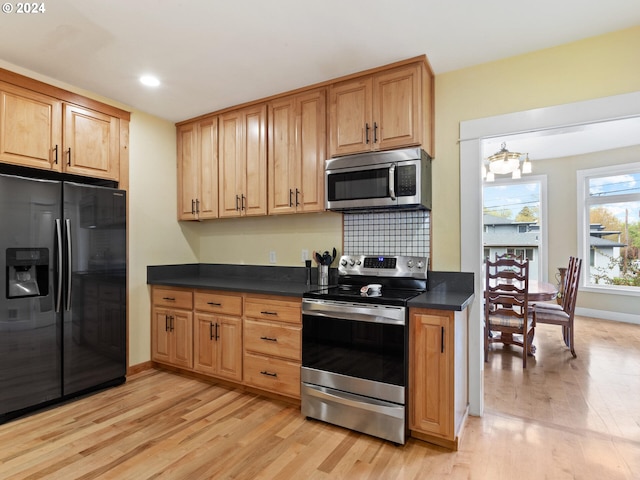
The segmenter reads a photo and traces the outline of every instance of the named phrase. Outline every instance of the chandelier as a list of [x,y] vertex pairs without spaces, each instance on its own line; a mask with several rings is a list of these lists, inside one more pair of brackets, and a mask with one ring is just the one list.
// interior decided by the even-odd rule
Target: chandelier
[[[509,152],[506,148],[506,143],[501,143],[501,150],[487,158],[483,164],[482,171],[482,177],[488,182],[494,182],[496,174],[501,175],[511,174],[513,179],[517,179],[521,178],[521,173],[527,174],[532,172],[531,163],[528,157],[528,153],[524,154],[516,152]],[[524,161],[521,160],[522,155],[526,155]]]

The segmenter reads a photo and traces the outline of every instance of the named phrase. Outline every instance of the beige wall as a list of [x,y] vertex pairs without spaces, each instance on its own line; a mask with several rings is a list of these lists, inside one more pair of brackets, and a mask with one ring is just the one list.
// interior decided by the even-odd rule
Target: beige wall
[[[134,110],[131,117],[130,154],[130,188],[129,315],[130,366],[150,360],[149,330],[150,309],[146,275],[146,265],[197,262],[268,264],[268,250],[276,251],[278,265],[301,265],[300,256],[302,249],[341,247],[342,229],[340,215],[324,214],[213,221],[200,224],[176,222],[176,160],[175,129],[171,123]],[[460,121],[633,91],[640,85],[640,63],[636,57],[640,47],[640,27],[558,47],[436,76],[436,159],[434,163],[433,248],[433,268],[437,270],[458,270],[460,263],[460,211],[458,130]],[[127,106],[0,61],[0,66],[131,111]],[[428,53],[429,45],[422,49]]]

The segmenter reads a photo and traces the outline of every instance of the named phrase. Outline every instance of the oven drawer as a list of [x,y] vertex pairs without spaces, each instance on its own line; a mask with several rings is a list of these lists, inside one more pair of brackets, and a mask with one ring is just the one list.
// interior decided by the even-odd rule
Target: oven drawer
[[199,311],[226,314],[236,316],[242,316],[242,296],[238,295],[225,294],[216,292],[202,292],[196,291],[194,297],[195,309]]
[[245,316],[257,319],[262,319],[270,321],[276,321],[297,324],[301,323],[301,300],[293,300],[275,299],[271,297],[249,296],[245,300]]
[[300,365],[289,361],[245,353],[244,358],[244,379],[246,384],[277,393],[300,398]]
[[193,307],[193,293],[189,290],[185,290],[162,288],[153,287],[153,305],[167,307],[172,307],[182,309],[191,310]]
[[247,319],[244,324],[244,343],[245,349],[253,352],[287,358],[294,360],[300,361],[301,357],[301,328],[287,325],[279,325],[260,321],[256,321]]

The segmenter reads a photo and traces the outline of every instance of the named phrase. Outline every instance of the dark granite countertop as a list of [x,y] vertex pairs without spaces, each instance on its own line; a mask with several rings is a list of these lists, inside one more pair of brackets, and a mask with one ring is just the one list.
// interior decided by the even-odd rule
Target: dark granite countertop
[[[304,293],[318,289],[317,280],[317,269],[311,268],[311,285],[306,285],[306,269],[302,267],[286,267],[216,264],[184,264],[180,265],[147,266],[147,283],[153,285],[205,289],[298,297],[302,298]],[[473,273],[437,272],[429,271],[428,291],[410,301],[409,306],[415,308],[431,308],[445,310],[464,310],[473,299]],[[330,283],[336,278],[336,270],[331,270]]]

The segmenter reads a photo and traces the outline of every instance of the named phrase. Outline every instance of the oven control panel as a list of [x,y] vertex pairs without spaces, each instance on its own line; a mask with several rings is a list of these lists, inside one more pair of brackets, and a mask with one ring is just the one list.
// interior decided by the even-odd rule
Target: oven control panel
[[340,259],[338,267],[338,274],[343,275],[381,276],[388,277],[409,277],[427,279],[428,261],[428,257],[404,256],[368,255],[343,255]]

